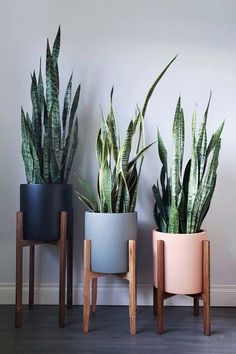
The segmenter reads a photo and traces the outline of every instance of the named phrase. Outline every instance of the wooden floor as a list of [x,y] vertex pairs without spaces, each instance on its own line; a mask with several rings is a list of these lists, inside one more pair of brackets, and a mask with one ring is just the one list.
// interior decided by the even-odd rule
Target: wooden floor
[[97,314],[92,315],[90,332],[86,335],[82,334],[82,307],[76,305],[66,316],[66,326],[63,330],[57,326],[58,315],[56,306],[36,306],[34,310],[30,312],[26,306],[23,312],[23,326],[19,329],[14,329],[14,306],[0,306],[0,354],[7,354],[91,354],[114,354],[118,353],[137,354],[206,354],[236,354],[236,308],[212,308],[212,327],[213,333],[211,337],[203,336],[202,331],[202,315],[197,318],[192,315],[192,309],[188,307],[170,307],[165,309],[165,323],[167,330],[162,336],[156,334],[156,321],[151,307],[139,307],[138,312],[137,335],[132,337],[129,333],[128,307],[97,306]]

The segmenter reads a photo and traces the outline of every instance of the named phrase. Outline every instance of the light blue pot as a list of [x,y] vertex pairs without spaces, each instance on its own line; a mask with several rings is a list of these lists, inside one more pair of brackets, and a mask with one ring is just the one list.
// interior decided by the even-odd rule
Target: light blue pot
[[137,212],[127,213],[101,213],[85,212],[85,239],[91,240],[91,269],[93,272],[110,273],[124,273],[128,271],[128,240],[137,240]]

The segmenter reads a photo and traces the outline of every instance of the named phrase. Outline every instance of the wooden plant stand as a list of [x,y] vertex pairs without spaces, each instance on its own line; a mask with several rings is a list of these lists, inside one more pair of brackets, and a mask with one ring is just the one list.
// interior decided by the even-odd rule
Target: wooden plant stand
[[[210,241],[204,240],[202,241],[203,259],[203,291],[201,294],[185,295],[192,297],[194,302],[193,311],[194,316],[199,316],[199,300],[203,301],[204,330],[204,335],[211,336],[211,318],[210,295]],[[158,277],[157,282],[159,288],[153,287],[153,304],[154,312],[157,316],[157,324],[158,334],[164,334],[164,300],[173,296],[178,295],[176,294],[165,293],[165,281],[164,276],[165,272],[164,265],[164,241],[158,239],[157,244],[157,259]]]
[[[83,333],[87,334],[89,330],[90,308],[90,281],[92,281],[92,312],[95,313],[96,311],[97,289],[97,278],[108,274],[98,273],[93,272],[90,270],[91,240],[85,240],[84,243],[84,292],[83,297],[84,301],[83,308]],[[129,254],[129,269],[127,273],[118,274],[114,274],[129,282],[129,313],[130,331],[132,335],[136,335],[136,317],[137,297],[136,274],[136,240],[128,240]]]
[[44,241],[24,240],[23,223],[23,212],[18,211],[16,218],[16,290],[15,313],[15,328],[21,327],[22,321],[22,291],[23,283],[22,285],[23,271],[23,248],[29,246],[30,257],[29,258],[29,309],[33,309],[34,301],[34,276],[35,254],[35,245],[48,244],[59,246],[60,260],[59,292],[59,327],[65,327],[65,299],[66,259],[67,261],[67,308],[71,310],[73,301],[72,289],[73,277],[73,240],[67,240],[67,212],[62,211],[60,215],[60,237],[58,241]]

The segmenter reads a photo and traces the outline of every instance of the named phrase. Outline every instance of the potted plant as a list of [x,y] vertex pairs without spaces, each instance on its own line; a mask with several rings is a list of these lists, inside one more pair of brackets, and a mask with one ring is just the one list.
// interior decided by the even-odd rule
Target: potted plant
[[39,72],[37,79],[36,77],[35,70],[31,76],[31,86],[32,116],[30,120],[29,114],[24,112],[22,107],[21,112],[22,154],[26,172],[27,184],[21,184],[20,189],[20,210],[24,212],[24,239],[48,241],[59,239],[60,211],[68,211],[68,237],[72,237],[72,185],[67,184],[78,141],[78,121],[76,115],[80,93],[80,86],[77,88],[71,104],[72,94],[72,74],[69,80],[64,97],[64,102],[62,114],[60,113],[59,94],[59,75],[58,58],[60,50],[60,26],[59,28],[52,49],[52,51],[47,40],[46,59],[46,86],[44,83],[41,70],[41,60]]
[[181,104],[181,99],[179,98],[176,109],[175,114],[172,133],[173,143],[173,153],[171,166],[169,173],[167,158],[167,152],[159,131],[157,132],[159,157],[162,164],[160,178],[156,185],[152,187],[155,200],[154,215],[157,226],[157,230],[153,231],[154,278],[154,284],[157,288],[157,240],[164,240],[165,244],[164,250],[165,274],[165,292],[175,294],[198,294],[202,292],[202,241],[208,238],[206,231],[202,230],[202,223],[209,209],[216,183],[217,175],[218,160],[221,144],[221,135],[224,124],[223,122],[218,129],[212,136],[208,144],[206,131],[208,112],[211,98],[211,94],[208,103],[201,126],[196,136],[196,113],[193,114],[192,125],[192,148],[191,157],[186,166],[183,173],[183,165],[185,134],[184,129],[184,114]]
[[[110,110],[106,119],[103,116],[101,126],[98,133],[96,145],[96,151],[99,168],[97,180],[97,195],[85,180],[78,176],[78,180],[83,192],[75,192],[89,210],[85,214],[85,238],[91,241],[91,269],[93,272],[108,273],[123,273],[128,271],[128,253],[127,240],[137,238],[137,213],[135,210],[138,186],[143,160],[143,154],[152,144],[146,146],[144,139],[144,118],[149,100],[157,84],[175,58],[167,65],[167,66],[156,80],[148,92],[142,111],[138,107],[134,119],[130,121],[126,133],[125,139],[122,145],[119,130],[115,116],[112,102],[113,88],[111,92],[110,102]],[[137,133],[137,145],[135,151],[133,148],[133,139]],[[131,158],[131,152],[135,152],[133,158]]]

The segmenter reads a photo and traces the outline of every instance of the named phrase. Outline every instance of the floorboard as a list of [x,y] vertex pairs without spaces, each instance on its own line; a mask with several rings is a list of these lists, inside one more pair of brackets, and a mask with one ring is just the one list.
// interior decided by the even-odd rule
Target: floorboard
[[171,307],[165,308],[165,322],[166,332],[160,337],[156,332],[156,320],[151,307],[139,307],[137,327],[138,331],[137,336],[130,336],[129,331],[128,308],[124,306],[97,306],[97,314],[91,316],[90,331],[87,335],[82,335],[82,306],[75,306],[71,311],[67,311],[65,328],[57,327],[58,314],[56,306],[36,306],[32,312],[25,307],[23,313],[23,324],[21,329],[14,329],[14,306],[0,306],[0,354],[109,354],[180,354],[236,354],[236,308],[212,308],[212,337],[207,337],[202,334],[203,321],[202,314],[198,317],[193,317],[191,307]]

